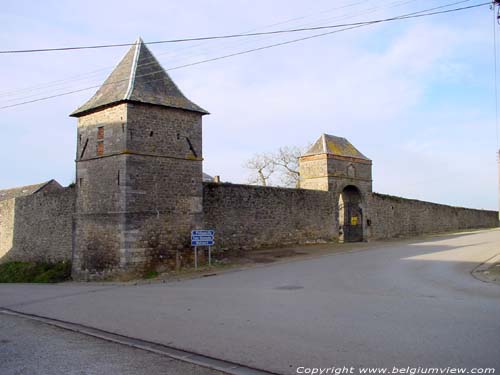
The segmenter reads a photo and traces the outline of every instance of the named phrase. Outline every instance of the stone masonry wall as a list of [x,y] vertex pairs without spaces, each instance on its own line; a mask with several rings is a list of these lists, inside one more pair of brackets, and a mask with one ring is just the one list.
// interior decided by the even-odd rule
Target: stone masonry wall
[[[332,192],[298,189],[291,189],[230,184],[204,183],[203,207],[205,222],[204,229],[216,229],[216,248],[224,250],[245,250],[266,247],[280,246],[320,241],[332,241],[338,238],[338,221],[337,196]],[[408,237],[424,234],[482,228],[498,227],[498,213],[494,211],[480,210],[449,206],[373,193],[368,193],[367,198],[368,211],[366,219],[370,221],[368,228],[368,240]]]
[[336,239],[338,235],[338,227],[336,221],[336,205],[333,193],[321,191],[229,184],[204,183],[204,192],[203,201],[204,207],[205,229],[216,229],[216,249],[229,250],[241,250],[322,241],[331,241]]
[[14,229],[15,198],[6,200],[0,201],[0,261],[3,261],[5,256],[13,247]]
[[384,239],[398,237],[406,237],[424,234],[481,228],[498,227],[498,212],[494,211],[481,210],[456,207],[390,196],[376,193],[372,193],[368,198],[368,218],[372,224],[368,228],[368,239]]
[[3,201],[0,202],[0,262],[16,260],[21,261],[36,261],[53,262],[71,260],[72,250],[72,224],[74,208],[75,194],[75,188],[66,188],[62,191],[54,192],[42,192],[27,196]]

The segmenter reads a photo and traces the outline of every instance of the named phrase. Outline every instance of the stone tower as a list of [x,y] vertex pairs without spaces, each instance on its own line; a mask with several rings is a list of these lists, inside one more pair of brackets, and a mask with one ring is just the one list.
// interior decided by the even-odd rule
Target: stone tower
[[76,279],[99,278],[117,274],[142,272],[150,269],[170,256],[171,252],[189,246],[189,232],[202,224],[202,116],[209,113],[185,97],[140,38],[126,54],[94,96],[70,115],[78,118],[76,169],[77,192],[73,252],[73,275]]
[[306,189],[330,191],[334,192],[338,203],[339,240],[351,242],[366,240],[369,222],[366,220],[368,195],[372,192],[372,162],[352,145],[349,141],[344,138],[323,134],[304,155],[299,158],[300,187]]

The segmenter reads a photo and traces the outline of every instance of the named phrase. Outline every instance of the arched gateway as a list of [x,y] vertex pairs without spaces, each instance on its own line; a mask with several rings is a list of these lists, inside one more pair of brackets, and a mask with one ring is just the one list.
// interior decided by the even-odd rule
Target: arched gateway
[[299,160],[300,182],[300,188],[335,192],[336,201],[331,204],[338,204],[338,218],[339,242],[354,242],[366,240],[367,236],[366,230],[368,225],[366,221],[367,209],[365,198],[372,190],[372,162],[360,152],[346,139],[330,135],[323,134]]

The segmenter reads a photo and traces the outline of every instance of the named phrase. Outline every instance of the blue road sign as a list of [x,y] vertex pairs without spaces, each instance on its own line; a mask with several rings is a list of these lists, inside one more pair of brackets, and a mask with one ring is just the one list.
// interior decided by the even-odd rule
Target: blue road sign
[[196,240],[192,240],[191,243],[192,246],[212,246],[214,245],[214,241],[213,240],[207,241]]
[[215,231],[213,230],[192,230],[191,233],[192,236],[209,236],[214,237],[215,233]]
[[213,241],[214,239],[214,237],[212,236],[204,236],[192,235],[191,238],[192,241]]
[[215,231],[213,230],[194,230],[192,231],[191,232],[191,245],[194,246],[212,246],[214,245],[214,241]]

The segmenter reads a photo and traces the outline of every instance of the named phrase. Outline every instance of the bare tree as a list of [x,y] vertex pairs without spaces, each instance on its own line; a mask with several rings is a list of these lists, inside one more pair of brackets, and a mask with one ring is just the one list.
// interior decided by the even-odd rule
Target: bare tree
[[280,168],[280,178],[283,185],[289,187],[299,187],[299,158],[302,154],[302,150],[298,147],[294,146],[283,146],[273,155],[272,160],[275,165]]
[[245,167],[251,170],[252,174],[249,179],[249,183],[265,186],[269,185],[268,184],[269,179],[275,171],[275,164],[273,161],[272,155],[266,154],[257,154],[245,163]]
[[294,146],[285,146],[280,148],[274,153],[269,153],[255,154],[253,158],[249,160],[245,163],[245,167],[251,170],[252,174],[249,180],[250,183],[266,186],[270,184],[271,177],[277,176],[281,183],[278,185],[289,187],[299,187],[299,158],[303,152],[301,148]]

